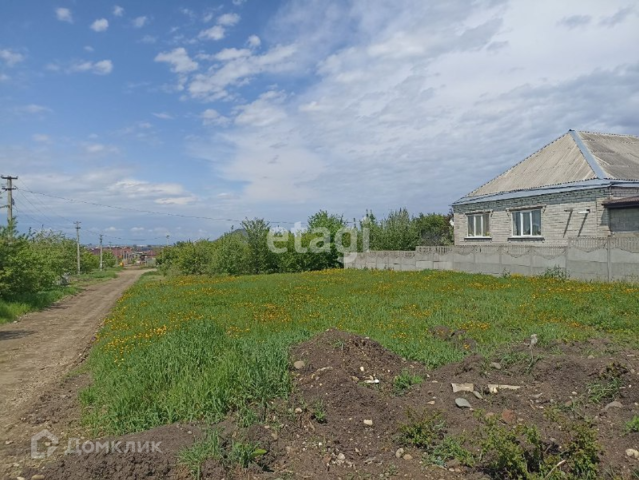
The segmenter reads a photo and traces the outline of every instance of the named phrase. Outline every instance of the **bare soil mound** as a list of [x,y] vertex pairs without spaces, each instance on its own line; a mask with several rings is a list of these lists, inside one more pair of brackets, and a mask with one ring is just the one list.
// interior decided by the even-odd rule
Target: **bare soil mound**
[[[503,453],[519,452],[525,470],[544,473],[535,478],[558,478],[561,472],[574,475],[577,468],[590,468],[597,472],[594,478],[637,479],[639,474],[639,460],[626,453],[626,449],[639,449],[639,432],[629,431],[626,424],[639,414],[639,352],[622,349],[601,341],[575,345],[558,344],[544,349],[518,345],[490,359],[472,353],[461,362],[428,371],[420,364],[404,360],[370,339],[332,329],[291,349],[291,365],[294,387],[291,397],[255,410],[260,421],[248,428],[242,428],[235,417],[214,426],[228,445],[240,440],[259,447],[260,453],[247,468],[212,459],[202,464],[202,478],[298,478],[313,479],[382,478],[469,479],[510,478],[499,461]],[[80,478],[190,478],[187,469],[175,466],[177,452],[192,445],[197,433],[194,427],[173,425],[115,439],[123,441],[162,441],[162,454],[98,455],[65,456],[23,473],[25,477],[39,472],[47,479]],[[452,392],[454,383],[463,391]],[[529,433],[534,425],[537,437]],[[550,461],[555,470],[547,469]]]

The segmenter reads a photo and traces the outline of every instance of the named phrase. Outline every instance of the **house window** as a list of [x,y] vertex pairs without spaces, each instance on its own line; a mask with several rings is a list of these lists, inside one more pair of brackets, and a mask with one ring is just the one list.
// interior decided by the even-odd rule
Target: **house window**
[[516,211],[512,213],[513,223],[513,237],[536,237],[542,235],[541,228],[541,209],[536,209],[532,210],[528,210]]
[[467,216],[468,220],[468,237],[490,237],[489,220],[489,213],[482,213],[480,214],[471,214]]

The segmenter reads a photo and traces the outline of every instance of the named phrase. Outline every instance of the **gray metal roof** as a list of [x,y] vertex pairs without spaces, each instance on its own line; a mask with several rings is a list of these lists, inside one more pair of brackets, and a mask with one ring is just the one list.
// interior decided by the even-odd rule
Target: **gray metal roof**
[[639,180],[639,138],[631,135],[620,135],[582,132],[578,134],[605,174],[604,178],[620,180]]
[[525,159],[497,177],[483,185],[456,202],[454,204],[471,203],[490,197],[493,201],[505,193],[534,191],[539,195],[539,191],[551,187],[570,188],[571,183],[577,188],[583,188],[585,183],[591,186],[602,186],[603,181],[639,181],[639,138],[634,136],[570,131]]

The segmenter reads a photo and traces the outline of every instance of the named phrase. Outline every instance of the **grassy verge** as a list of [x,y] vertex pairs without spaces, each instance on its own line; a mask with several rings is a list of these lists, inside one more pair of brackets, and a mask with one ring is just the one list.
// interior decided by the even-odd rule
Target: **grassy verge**
[[83,287],[116,277],[120,267],[101,271],[97,271],[86,274],[71,276],[69,285],[57,287],[49,290],[32,294],[16,296],[8,299],[0,299],[0,324],[7,323],[15,320],[21,316],[33,311],[41,310],[69,295],[75,294],[81,291]]
[[[236,277],[180,277],[155,281],[150,277],[144,278],[124,295],[101,331],[89,361],[95,383],[81,394],[88,420],[98,431],[119,433],[142,430],[179,420],[220,420],[230,411],[248,412],[250,407],[289,393],[288,350],[290,346],[332,326],[368,336],[402,356],[433,367],[460,360],[473,349],[487,355],[513,342],[522,342],[537,333],[540,348],[556,340],[575,341],[604,336],[637,343],[639,327],[639,288],[623,284],[604,284],[521,277],[500,278],[451,272],[333,271],[296,274]],[[441,335],[441,326],[452,331],[463,331],[461,342],[453,342]]]
[[79,288],[75,286],[67,286],[33,294],[18,296],[6,300],[0,299],[0,324],[10,322],[27,313],[43,309],[66,296],[72,294],[79,292]]

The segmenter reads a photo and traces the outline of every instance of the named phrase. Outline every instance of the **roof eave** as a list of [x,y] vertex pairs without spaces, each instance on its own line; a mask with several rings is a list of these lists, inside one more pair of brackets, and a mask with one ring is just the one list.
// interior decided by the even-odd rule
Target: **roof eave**
[[639,187],[639,181],[621,181],[605,179],[594,179],[584,181],[560,184],[532,189],[503,192],[488,194],[480,196],[465,196],[451,204],[454,206],[462,205],[519,198],[556,193],[602,188],[613,186],[626,186]]

